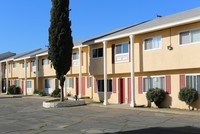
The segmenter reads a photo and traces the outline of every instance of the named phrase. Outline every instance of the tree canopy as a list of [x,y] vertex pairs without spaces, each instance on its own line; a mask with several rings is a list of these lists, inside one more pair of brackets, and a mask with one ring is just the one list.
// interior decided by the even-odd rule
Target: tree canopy
[[51,23],[49,29],[49,40],[48,57],[51,61],[51,63],[56,71],[56,78],[60,80],[61,92],[61,99],[63,96],[63,88],[65,79],[64,75],[65,76],[70,69],[72,61],[72,56],[73,40],[71,34],[72,32],[70,26],[71,26],[71,22],[69,19],[69,0],[52,0],[51,17],[50,21]]

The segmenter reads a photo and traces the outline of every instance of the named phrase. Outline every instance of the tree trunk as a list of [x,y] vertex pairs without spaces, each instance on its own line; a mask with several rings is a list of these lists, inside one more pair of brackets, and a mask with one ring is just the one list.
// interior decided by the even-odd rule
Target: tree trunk
[[60,81],[61,91],[60,102],[63,102],[64,100],[64,87],[65,77],[63,76],[61,76]]

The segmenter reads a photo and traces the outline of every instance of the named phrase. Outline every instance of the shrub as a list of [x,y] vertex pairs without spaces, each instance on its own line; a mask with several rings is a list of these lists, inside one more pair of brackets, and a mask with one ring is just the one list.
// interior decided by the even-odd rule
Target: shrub
[[162,101],[165,99],[166,93],[164,90],[157,88],[151,88],[153,89],[149,89],[146,94],[146,99],[147,97],[148,102],[154,102],[156,106],[158,106],[160,109]]
[[8,89],[8,93],[11,94],[21,94],[21,88],[16,86],[17,85],[11,85]]
[[54,97],[60,97],[60,95],[61,89],[57,88],[52,92],[51,96]]
[[34,92],[34,94],[39,94],[39,91],[35,89]]
[[47,96],[46,92],[44,91],[46,90],[41,89],[43,90],[39,90],[39,92],[38,92],[40,96]]
[[189,104],[189,109],[190,107],[190,105],[198,99],[198,91],[197,93],[196,89],[192,88],[184,88],[179,91],[179,96],[178,96],[181,101],[184,101],[188,106]]

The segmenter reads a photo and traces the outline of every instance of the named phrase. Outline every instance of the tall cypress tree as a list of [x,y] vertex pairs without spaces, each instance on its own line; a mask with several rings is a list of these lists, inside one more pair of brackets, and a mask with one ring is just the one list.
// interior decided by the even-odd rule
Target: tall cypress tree
[[65,79],[65,76],[70,69],[72,61],[72,54],[73,42],[72,38],[71,33],[72,32],[70,26],[71,26],[71,22],[69,19],[69,0],[52,0],[51,17],[50,21],[51,23],[49,29],[49,42],[48,57],[51,61],[51,63],[53,66],[56,72],[56,76],[59,81],[60,81],[61,91],[61,96],[60,101],[64,101],[64,95],[63,91]]

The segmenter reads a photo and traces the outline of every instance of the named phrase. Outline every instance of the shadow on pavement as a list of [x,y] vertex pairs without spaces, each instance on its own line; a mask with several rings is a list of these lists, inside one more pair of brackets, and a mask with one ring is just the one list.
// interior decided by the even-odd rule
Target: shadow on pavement
[[200,134],[200,128],[190,127],[191,126],[186,126],[184,127],[180,127],[168,128],[158,127],[143,129],[138,130],[134,130],[122,132],[113,133],[116,134]]

